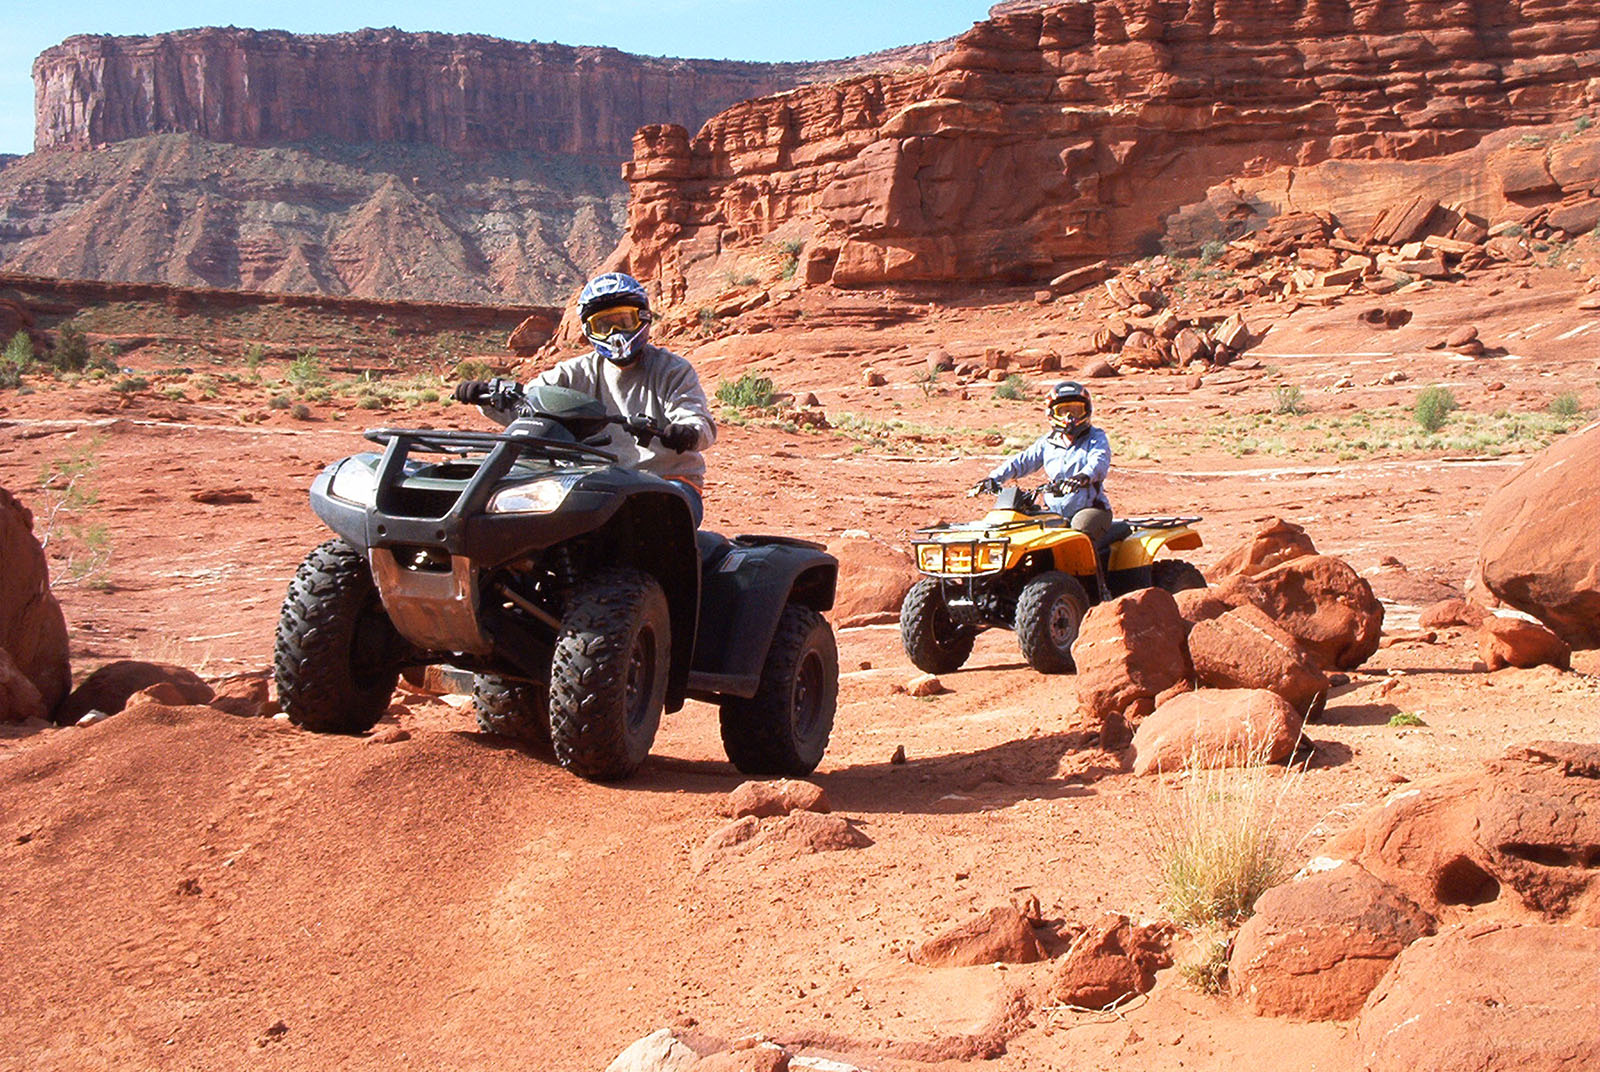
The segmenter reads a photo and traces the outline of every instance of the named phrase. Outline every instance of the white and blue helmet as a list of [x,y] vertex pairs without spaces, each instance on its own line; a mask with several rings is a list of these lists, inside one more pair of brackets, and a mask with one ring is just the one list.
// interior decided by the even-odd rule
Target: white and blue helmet
[[630,275],[614,272],[600,275],[589,281],[580,293],[578,310],[583,334],[603,357],[619,365],[631,364],[639,356],[647,342],[650,315],[648,294],[643,286]]

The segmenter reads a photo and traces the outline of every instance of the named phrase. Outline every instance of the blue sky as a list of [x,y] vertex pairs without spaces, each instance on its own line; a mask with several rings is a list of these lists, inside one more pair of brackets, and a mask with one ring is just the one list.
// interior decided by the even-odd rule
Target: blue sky
[[76,33],[141,35],[209,24],[328,34],[368,27],[481,33],[514,40],[556,41],[576,45],[605,45],[636,53],[685,57],[773,61],[831,59],[952,36],[985,17],[991,0],[573,0],[560,3],[484,1],[470,6],[393,0],[385,3],[234,0],[224,4],[177,0],[113,3],[79,0],[0,0],[0,153],[26,153],[32,149],[32,60],[43,50]]

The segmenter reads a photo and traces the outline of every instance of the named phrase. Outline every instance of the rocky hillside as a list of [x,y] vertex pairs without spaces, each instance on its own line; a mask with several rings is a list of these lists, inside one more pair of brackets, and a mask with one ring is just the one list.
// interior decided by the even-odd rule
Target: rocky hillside
[[383,30],[328,37],[233,29],[193,30],[147,38],[75,37],[44,53],[35,64],[37,152],[0,170],[0,264],[9,270],[52,276],[409,300],[558,303],[617,246],[625,217],[626,189],[618,174],[637,126],[666,120],[693,125],[733,102],[805,82],[927,62],[948,42],[821,64],[759,64],[638,57],[611,50]]
[[[1231,236],[1289,207],[1331,210],[1358,227],[1421,181],[1483,213],[1567,191],[1549,143],[1583,129],[1600,103],[1600,3],[1491,0],[1478,4],[1229,0],[1097,0],[1093,3],[1002,5],[924,72],[867,76],[746,101],[713,118],[695,135],[676,125],[644,128],[635,139],[628,242],[635,273],[658,278],[668,296],[746,271],[740,262],[781,248],[802,261],[807,280],[862,287],[891,282],[965,280],[1033,281],[1096,258],[1146,253]],[[1501,172],[1484,166],[1490,150],[1507,154]]]

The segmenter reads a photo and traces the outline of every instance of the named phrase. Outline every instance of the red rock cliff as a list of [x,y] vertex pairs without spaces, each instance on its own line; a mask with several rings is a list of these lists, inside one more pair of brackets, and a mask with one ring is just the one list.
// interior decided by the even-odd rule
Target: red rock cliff
[[609,49],[505,41],[491,37],[377,30],[319,37],[231,28],[207,28],[148,37],[76,36],[41,54],[34,64],[37,148],[99,145],[158,133],[191,132],[213,141],[265,145],[325,139],[349,143],[398,142],[435,145],[458,151],[525,150],[626,159],[633,133],[641,124],[669,119],[693,125],[732,103],[806,82],[929,60],[948,44],[912,47],[850,60],[808,64],[765,64],[641,57]]
[[806,278],[849,286],[920,280],[1030,280],[1093,257],[1128,254],[1159,242],[1168,215],[1204,200],[1207,188],[1239,175],[1302,171],[1323,160],[1420,160],[1469,148],[1494,129],[1571,118],[1600,98],[1600,0],[1096,0],[1056,5],[1003,4],[925,72],[877,75],[803,88],[744,103],[715,116],[692,138],[679,126],[647,126],[634,139],[627,260],[636,274],[655,278],[670,299],[732,251],[772,239],[803,243]]

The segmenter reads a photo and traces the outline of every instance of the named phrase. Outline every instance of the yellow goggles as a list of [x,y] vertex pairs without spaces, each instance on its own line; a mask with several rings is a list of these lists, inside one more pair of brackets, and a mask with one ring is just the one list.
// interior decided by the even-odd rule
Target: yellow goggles
[[588,316],[584,321],[586,332],[593,336],[604,338],[619,332],[630,334],[638,330],[645,322],[645,315],[643,311],[633,306],[615,306],[596,311]]
[[1050,413],[1052,417],[1063,420],[1072,419],[1082,419],[1088,415],[1088,406],[1084,401],[1075,399],[1067,399],[1052,403],[1050,407]]

